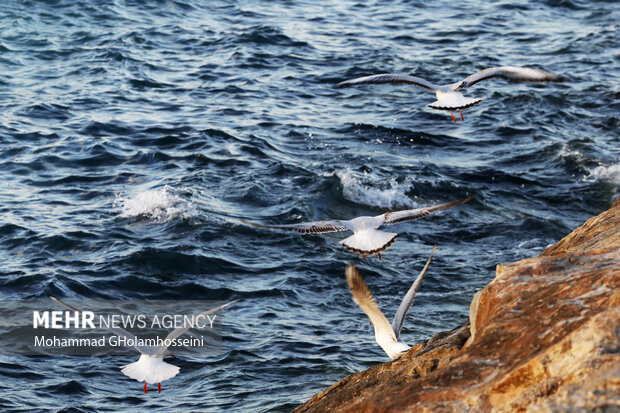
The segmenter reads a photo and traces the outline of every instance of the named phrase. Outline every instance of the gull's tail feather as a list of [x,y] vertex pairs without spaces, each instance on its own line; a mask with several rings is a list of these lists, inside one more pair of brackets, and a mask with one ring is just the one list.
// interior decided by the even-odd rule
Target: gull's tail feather
[[374,229],[365,229],[357,232],[353,235],[339,242],[344,246],[344,247],[353,252],[359,253],[364,255],[369,254],[379,253],[387,248],[397,239],[397,233],[390,233]]
[[159,357],[146,355],[142,355],[138,361],[127,365],[122,368],[122,373],[133,379],[141,382],[143,381],[152,384],[159,383],[175,376],[180,372],[180,367],[164,362],[161,356]]
[[473,106],[482,102],[482,99],[466,97],[460,94],[455,93],[447,94],[440,99],[428,105],[430,107],[434,109],[443,110],[454,110],[465,109]]

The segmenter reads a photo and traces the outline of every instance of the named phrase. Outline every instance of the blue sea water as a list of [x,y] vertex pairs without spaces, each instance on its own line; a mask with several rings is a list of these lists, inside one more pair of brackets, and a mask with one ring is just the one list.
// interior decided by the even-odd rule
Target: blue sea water
[[[0,411],[146,411],[288,411],[348,374],[388,360],[375,342],[371,324],[352,300],[344,279],[344,264],[355,261],[389,319],[436,242],[438,251],[404,326],[403,337],[410,345],[464,323],[472,295],[492,280],[496,264],[536,255],[593,215],[609,207],[620,192],[620,50],[618,42],[620,8],[615,1],[346,1],[50,0],[4,0],[0,5],[0,299],[38,299],[50,296],[97,299],[242,300],[224,312],[222,352],[215,356],[176,356],[182,373],[163,384],[164,392],[143,394],[141,384],[121,374],[119,367],[136,360],[130,357],[20,357],[0,354]],[[240,219],[273,224],[358,216],[452,201],[474,193],[479,196],[465,205],[391,228],[400,233],[397,242],[381,255],[362,260],[337,244],[344,234],[302,236],[248,227]],[[559,84],[511,84],[501,80],[485,81],[466,91],[466,96],[484,98],[481,104],[464,112],[465,121],[453,123],[447,114],[426,107],[436,98],[421,88],[381,85],[336,89],[335,83],[354,77],[385,72],[411,73],[439,84],[455,82],[483,68],[500,65],[538,66],[566,78]]]

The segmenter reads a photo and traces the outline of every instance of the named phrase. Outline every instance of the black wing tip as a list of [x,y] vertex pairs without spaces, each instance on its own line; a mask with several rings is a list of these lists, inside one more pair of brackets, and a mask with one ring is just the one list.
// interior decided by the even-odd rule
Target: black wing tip
[[444,209],[454,207],[465,203],[471,200],[477,196],[477,192],[465,198],[452,202],[446,204],[442,204],[440,205],[440,209]]
[[227,302],[219,307],[222,309],[230,306],[240,301],[240,299],[234,299],[234,300]]
[[457,206],[458,205],[466,203],[473,199],[477,197],[477,195],[479,194],[475,193],[471,195],[458,201],[456,201]]
[[256,228],[266,229],[270,229],[271,227],[267,225],[260,224],[248,221],[244,219],[240,219],[240,222],[249,226]]
[[462,200],[463,202],[467,202],[472,199],[476,197],[479,194],[477,193],[473,193],[473,194],[467,197]]

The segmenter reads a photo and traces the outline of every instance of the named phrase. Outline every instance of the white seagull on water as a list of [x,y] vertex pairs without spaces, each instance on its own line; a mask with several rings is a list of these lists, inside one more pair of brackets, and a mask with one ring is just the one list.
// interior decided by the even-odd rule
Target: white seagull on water
[[284,225],[263,225],[241,220],[247,224],[259,228],[289,230],[305,234],[312,233],[323,233],[353,230],[353,235],[339,242],[350,251],[361,254],[364,259],[366,255],[377,254],[381,260],[380,253],[389,247],[396,239],[399,234],[386,232],[379,230],[384,226],[422,218],[435,211],[445,209],[462,204],[474,198],[475,194],[458,201],[433,206],[401,211],[388,212],[374,217],[366,216],[357,217],[350,220],[332,220]]
[[[140,346],[136,344],[135,347],[141,354],[139,361],[123,366],[121,372],[131,378],[144,383],[144,392],[147,393],[147,384],[158,384],[158,392],[161,392],[161,382],[169,379],[177,375],[180,371],[180,367],[162,361],[166,356],[175,357],[168,351],[168,346]],[[118,327],[108,327],[108,329],[120,337],[124,337],[132,342],[137,343],[136,336],[122,328]],[[164,341],[168,340],[172,341],[186,332],[192,326],[188,323],[172,331],[167,335]],[[238,301],[238,299],[201,313],[197,317],[205,317],[214,313]],[[51,296],[50,298],[71,311],[80,313],[83,312],[63,302],[58,298]]]
[[376,341],[391,359],[395,359],[401,356],[411,348],[399,337],[405,317],[412,305],[416,294],[427,271],[436,249],[436,243],[424,267],[406,294],[398,308],[391,325],[379,308],[373,296],[356,267],[352,264],[347,265],[345,274],[347,282],[354,300],[361,309],[366,313],[374,327]]
[[561,78],[547,71],[532,68],[512,66],[502,66],[482,70],[456,83],[445,85],[437,85],[421,78],[403,74],[382,74],[367,76],[341,82],[337,86],[343,87],[364,84],[409,84],[428,89],[436,94],[437,101],[427,105],[438,110],[448,110],[454,122],[458,121],[452,113],[453,110],[459,110],[462,122],[464,120],[462,110],[480,103],[482,99],[465,97],[459,92],[481,81],[498,77],[517,82],[532,81],[536,82],[553,81],[561,81]]

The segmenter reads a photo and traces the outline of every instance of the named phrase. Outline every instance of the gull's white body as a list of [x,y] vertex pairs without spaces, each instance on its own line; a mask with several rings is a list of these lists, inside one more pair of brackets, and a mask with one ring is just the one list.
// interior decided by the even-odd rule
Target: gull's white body
[[[135,362],[122,367],[121,372],[131,378],[141,382],[145,382],[145,393],[147,389],[146,383],[151,384],[160,383],[173,377],[179,373],[180,368],[171,364],[164,362],[164,357],[172,355],[167,351],[169,346],[158,346],[160,347],[134,345],[134,348],[141,353],[140,358]],[[126,338],[134,343],[137,342],[135,335],[119,327],[109,327],[108,329],[117,335]],[[168,340],[172,341],[190,329],[189,323],[172,331],[166,337],[164,341]],[[199,315],[205,317],[218,311],[236,302],[237,300],[233,301],[204,312]],[[81,313],[81,311],[63,302],[55,297],[50,297],[55,301],[72,311]]]
[[347,282],[354,300],[370,319],[375,331],[375,340],[390,358],[395,359],[401,356],[411,348],[401,339],[400,334],[405,316],[412,305],[417,291],[428,269],[436,248],[435,245],[424,267],[408,291],[400,305],[394,317],[392,324],[390,324],[377,305],[375,300],[355,266],[351,264],[347,266],[345,274]]
[[386,334],[382,334],[375,326],[375,340],[379,345],[391,359],[395,359],[400,357],[410,349],[411,347],[407,344],[399,337],[395,342],[394,338]]
[[173,377],[179,373],[180,367],[167,363],[163,359],[165,354],[142,354],[138,361],[122,367],[121,372],[127,376],[140,382],[145,382],[149,384],[153,384],[160,383]]
[[482,99],[464,97],[460,91],[465,89],[481,81],[499,77],[515,82],[532,81],[536,82],[549,81],[560,81],[561,79],[553,74],[542,70],[524,67],[508,66],[503,66],[485,69],[470,76],[461,81],[446,85],[437,85],[418,77],[400,74],[382,74],[363,77],[345,81],[337,85],[343,87],[364,84],[408,84],[418,86],[429,90],[435,93],[437,100],[429,105],[431,108],[450,111],[452,118],[456,123],[456,118],[452,114],[452,110],[461,110],[461,119],[463,120],[462,110],[480,103]]
[[449,208],[471,200],[476,195],[473,195],[458,201],[410,210],[388,212],[374,217],[364,216],[348,220],[333,220],[284,225],[265,225],[242,221],[248,224],[260,228],[290,230],[302,233],[322,233],[352,230],[353,235],[340,241],[343,246],[353,252],[358,253],[364,256],[377,253],[381,258],[380,253],[391,245],[396,239],[398,234],[382,231],[381,227],[398,223],[422,218],[434,211]]
[[368,254],[379,253],[385,249],[394,242],[398,234],[385,232],[377,229],[385,224],[385,214],[373,217],[358,217],[351,220],[341,222],[351,230],[355,234],[338,242],[351,251],[363,254]]
[[442,110],[453,110],[457,109],[461,110],[475,105],[483,101],[481,99],[469,98],[464,96],[459,92],[449,91],[445,91],[437,90],[436,93],[437,101],[430,104],[428,106],[435,109]]

